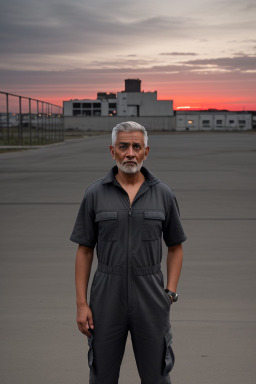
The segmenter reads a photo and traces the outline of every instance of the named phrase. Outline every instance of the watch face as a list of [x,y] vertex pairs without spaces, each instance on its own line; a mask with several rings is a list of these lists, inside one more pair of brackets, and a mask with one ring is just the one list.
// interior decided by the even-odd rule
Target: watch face
[[176,302],[178,299],[178,293],[177,295],[176,293],[172,295],[173,301],[174,302]]

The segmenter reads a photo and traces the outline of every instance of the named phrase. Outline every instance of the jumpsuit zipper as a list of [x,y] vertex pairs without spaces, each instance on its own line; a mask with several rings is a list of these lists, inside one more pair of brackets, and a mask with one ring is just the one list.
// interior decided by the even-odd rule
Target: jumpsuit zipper
[[131,257],[132,248],[131,239],[131,235],[132,215],[132,205],[129,200],[130,205],[128,215],[128,219],[129,223],[128,224],[128,241],[127,260],[127,286],[128,300],[127,305],[128,303],[128,311],[129,313],[132,303],[132,288],[131,269],[131,261],[130,263]]
[[128,240],[127,261],[127,290],[128,298],[127,296],[128,302],[127,300],[128,308],[128,313],[133,311],[133,297],[132,293],[133,289],[133,281],[132,274],[131,259],[132,259],[134,255],[133,256],[134,251],[132,249],[132,216],[133,206],[135,202],[140,196],[144,194],[146,190],[145,189],[141,190],[143,191],[139,190],[132,203],[131,203],[128,195],[126,191],[125,191],[127,195],[129,203],[128,220],[129,220],[128,225]]
[[[128,200],[129,207],[128,212],[128,239],[127,260],[127,298],[128,312],[131,312],[132,308],[132,278],[131,273],[132,275],[131,260],[133,251],[132,250],[131,234],[132,226],[132,209],[135,202],[140,196],[144,194],[147,189],[147,187],[145,190],[145,184],[143,183],[134,199],[132,203],[130,201],[128,193],[127,193],[121,185],[117,182],[117,186],[124,191],[127,196]],[[141,191],[142,186],[144,186],[143,190]]]

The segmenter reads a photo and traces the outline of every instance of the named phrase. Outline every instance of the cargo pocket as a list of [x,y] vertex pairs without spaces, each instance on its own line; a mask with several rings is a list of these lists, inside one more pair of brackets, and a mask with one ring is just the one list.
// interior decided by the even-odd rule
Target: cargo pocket
[[100,240],[105,241],[116,241],[117,239],[117,212],[111,211],[113,212],[102,212],[96,213],[95,221],[98,225],[98,235]]
[[171,372],[172,368],[173,368],[175,359],[173,351],[171,346],[172,342],[172,336],[171,329],[169,329],[164,338],[165,338],[165,357],[163,374],[166,375]]
[[88,343],[89,347],[88,354],[88,364],[90,369],[95,375],[94,360],[93,343],[92,345],[93,341],[93,336],[92,334],[89,338],[88,336]]
[[165,219],[165,216],[163,211],[144,211],[144,220],[142,234],[142,240],[147,241],[160,239],[162,235],[162,223]]

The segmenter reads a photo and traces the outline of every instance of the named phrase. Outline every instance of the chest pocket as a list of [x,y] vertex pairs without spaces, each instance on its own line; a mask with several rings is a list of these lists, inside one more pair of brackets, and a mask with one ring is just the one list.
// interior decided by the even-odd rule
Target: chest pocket
[[160,239],[162,235],[162,224],[165,219],[165,216],[163,211],[144,211],[144,218],[142,234],[142,240],[147,241]]
[[118,213],[113,211],[111,212],[102,212],[96,213],[95,221],[98,225],[98,238],[103,241],[116,241],[117,239],[117,229],[118,231],[117,223],[117,219]]

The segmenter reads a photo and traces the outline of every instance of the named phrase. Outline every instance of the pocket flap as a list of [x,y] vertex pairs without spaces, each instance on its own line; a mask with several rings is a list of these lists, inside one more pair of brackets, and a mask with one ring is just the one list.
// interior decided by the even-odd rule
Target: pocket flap
[[95,222],[106,220],[118,219],[117,218],[117,212],[98,212],[100,213],[96,213]]
[[88,336],[88,343],[89,347],[88,354],[88,365],[90,369],[91,369],[93,373],[95,373],[94,364],[94,359],[93,342],[93,336],[92,334],[89,338]]
[[147,219],[164,220],[165,220],[165,216],[163,211],[144,211],[144,218]]
[[171,371],[173,368],[175,360],[175,357],[171,346],[172,342],[172,333],[170,328],[164,337],[165,339],[166,349],[164,365],[164,372],[163,370],[164,375],[168,375]]

